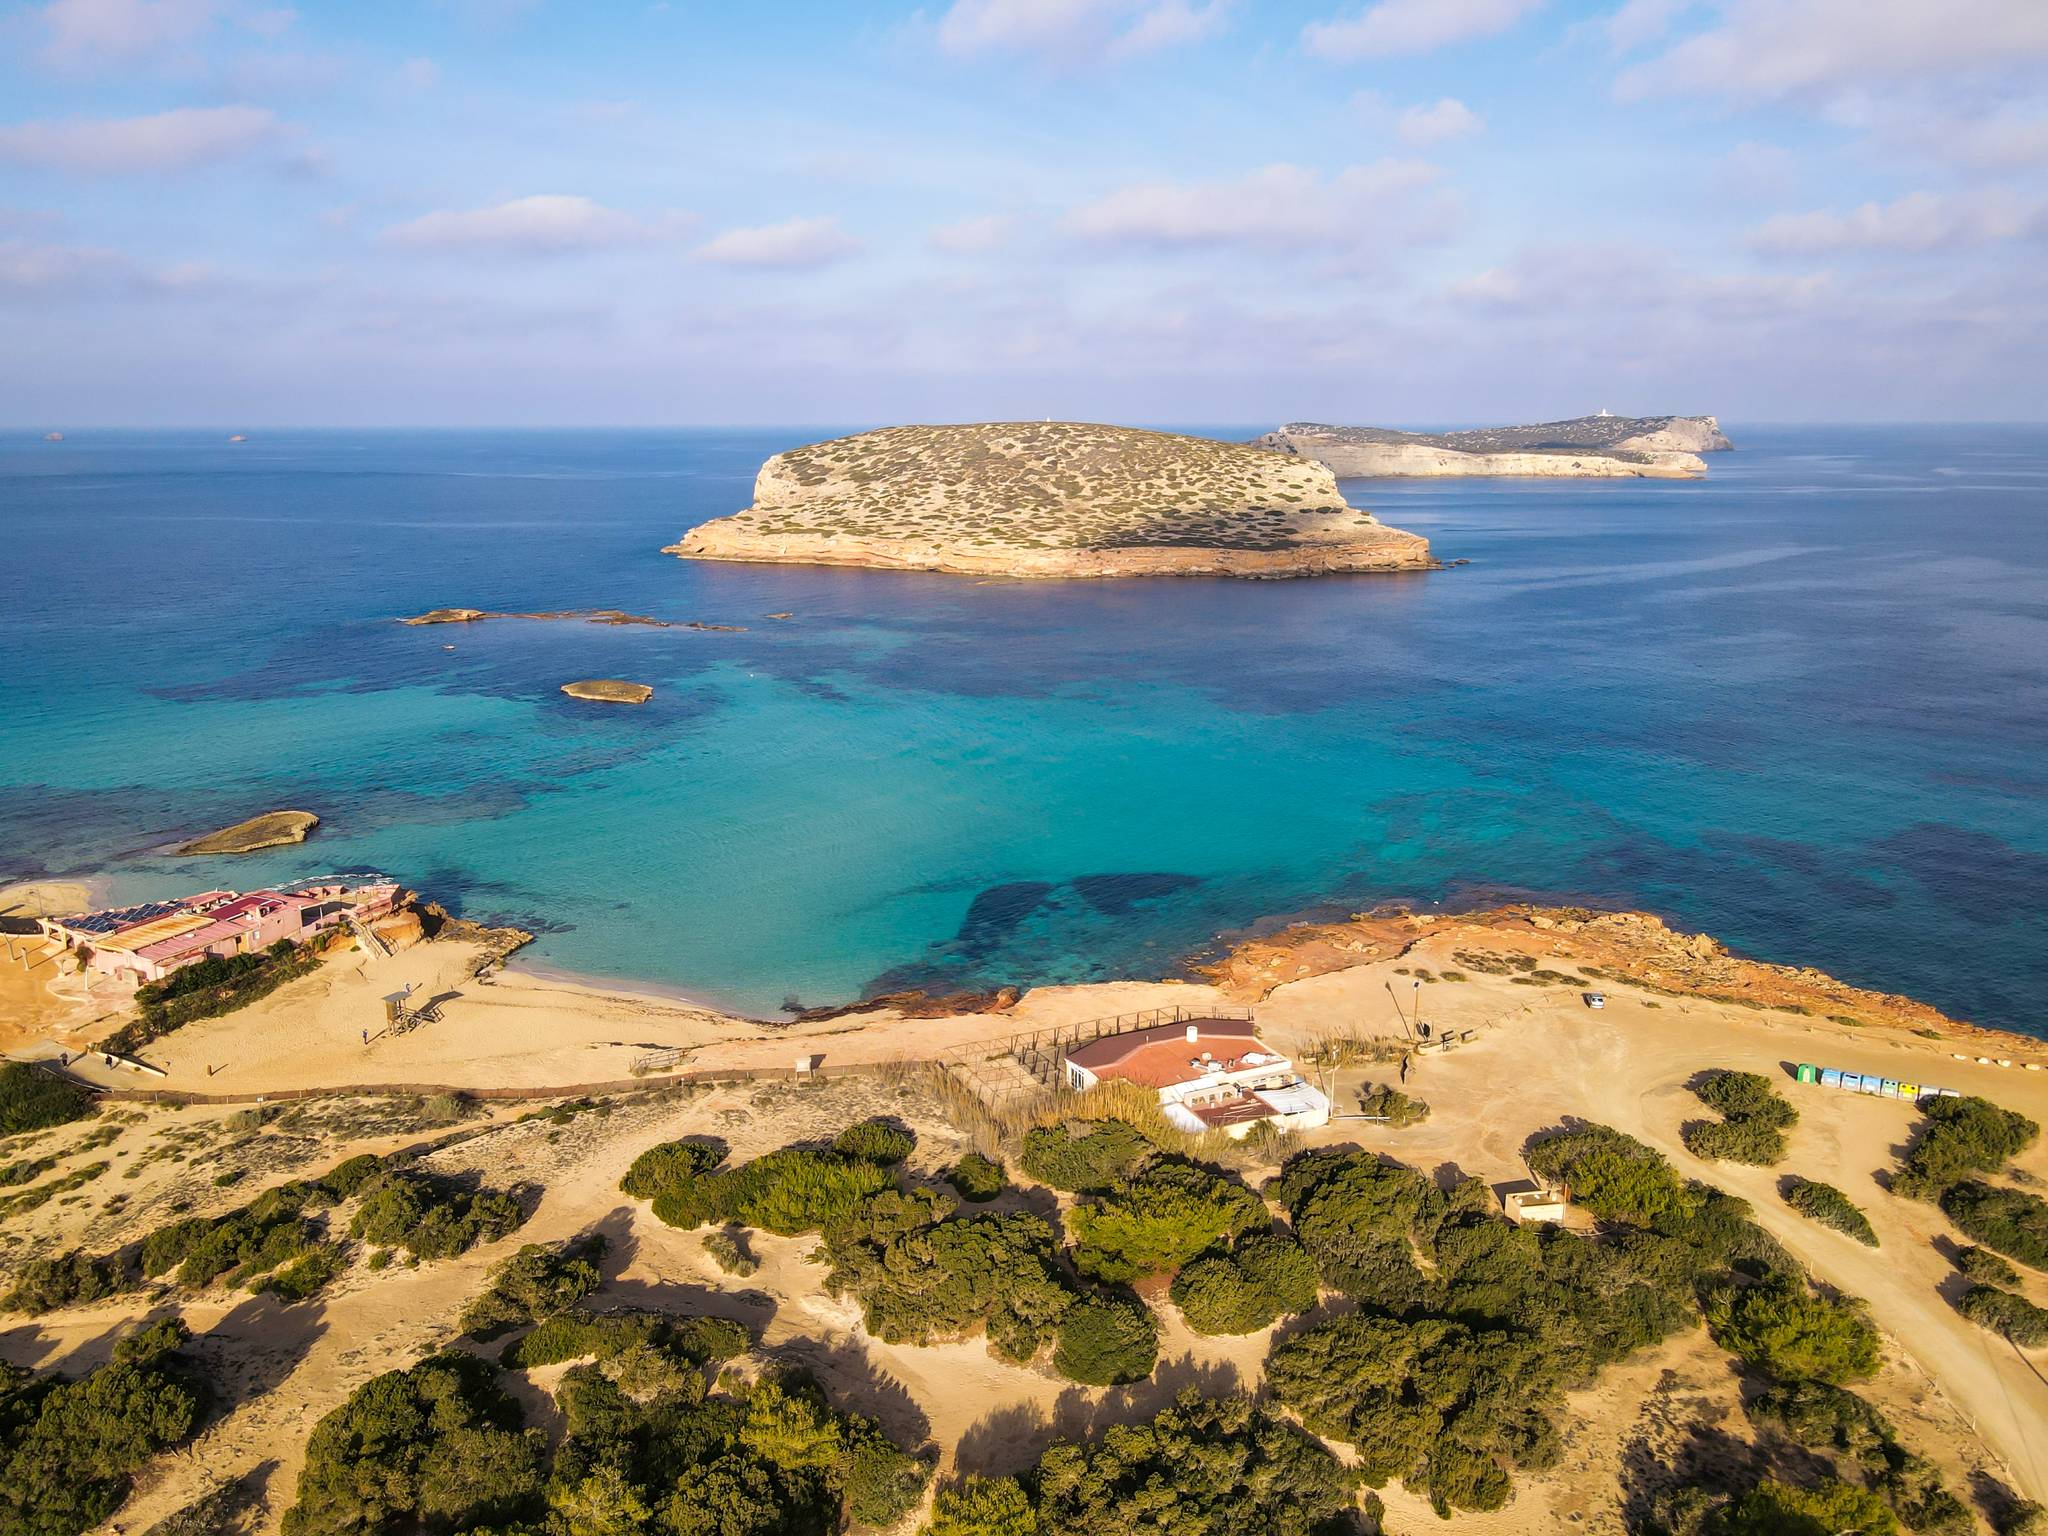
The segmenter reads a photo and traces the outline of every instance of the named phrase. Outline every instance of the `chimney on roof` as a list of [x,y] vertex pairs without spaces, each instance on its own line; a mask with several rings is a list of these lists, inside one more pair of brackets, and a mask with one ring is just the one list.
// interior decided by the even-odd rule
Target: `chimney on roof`
[[1185,1038],[1188,1044],[1195,1044],[1198,1040],[1198,1025],[1191,1023],[1186,1026]]

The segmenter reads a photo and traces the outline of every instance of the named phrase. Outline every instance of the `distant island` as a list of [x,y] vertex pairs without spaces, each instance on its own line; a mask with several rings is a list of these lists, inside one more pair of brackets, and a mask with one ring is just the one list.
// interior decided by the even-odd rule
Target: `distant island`
[[1435,568],[1426,539],[1388,526],[1345,502],[1330,471],[1314,461],[1209,439],[1105,425],[1018,422],[890,428],[797,448],[770,458],[759,472],[751,508],[694,527],[666,552],[693,559],[842,565],[1040,578],[1162,575],[1268,577]]
[[1495,476],[1698,478],[1707,469],[1699,454],[1733,448],[1714,416],[1625,417],[1602,414],[1546,423],[1473,429],[1433,434],[1385,428],[1292,423],[1253,440],[1255,446],[1314,460],[1341,478]]

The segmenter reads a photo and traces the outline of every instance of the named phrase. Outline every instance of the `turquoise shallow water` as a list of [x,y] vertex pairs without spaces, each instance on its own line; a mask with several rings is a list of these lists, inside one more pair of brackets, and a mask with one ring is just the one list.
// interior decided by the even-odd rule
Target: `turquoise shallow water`
[[[2048,430],[2029,428],[1730,430],[1741,445],[1703,483],[1350,483],[1350,497],[1472,564],[1438,574],[1275,583],[992,584],[909,574],[690,565],[657,553],[693,522],[742,507],[761,458],[818,433],[288,433],[230,447],[218,434],[76,434],[60,445],[0,439],[0,878],[98,872],[119,897],[368,865],[476,914],[537,928],[536,961],[765,1010],[886,987],[1166,974],[1223,933],[1265,916],[1393,897],[1448,903],[1521,892],[1649,907],[1752,952],[1921,996],[1979,1021],[2048,1034]],[[323,815],[312,844],[238,861],[169,861],[155,851],[178,837],[285,804]],[[506,609],[599,606],[748,627],[736,634],[540,622],[406,629],[396,616],[454,604]],[[644,709],[577,704],[556,689],[583,676],[625,676],[657,685]]]

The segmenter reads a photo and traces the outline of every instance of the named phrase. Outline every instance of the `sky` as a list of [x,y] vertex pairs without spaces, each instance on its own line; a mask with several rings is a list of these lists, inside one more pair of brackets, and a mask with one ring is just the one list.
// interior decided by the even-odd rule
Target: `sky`
[[1059,417],[1147,423],[1463,423],[1619,413],[1710,412],[1738,421],[2048,420],[2048,0],[935,0],[932,4],[569,0],[48,0],[0,6],[0,422],[22,425],[731,425]]

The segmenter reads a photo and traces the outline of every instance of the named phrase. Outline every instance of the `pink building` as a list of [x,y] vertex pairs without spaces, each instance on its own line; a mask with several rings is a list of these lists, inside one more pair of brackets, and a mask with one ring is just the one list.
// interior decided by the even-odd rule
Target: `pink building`
[[218,889],[183,898],[40,921],[43,931],[70,949],[85,949],[90,970],[132,987],[155,981],[202,959],[258,952],[283,939],[297,944],[346,922],[367,923],[394,910],[401,890],[395,882],[373,877],[327,877],[244,894]]

